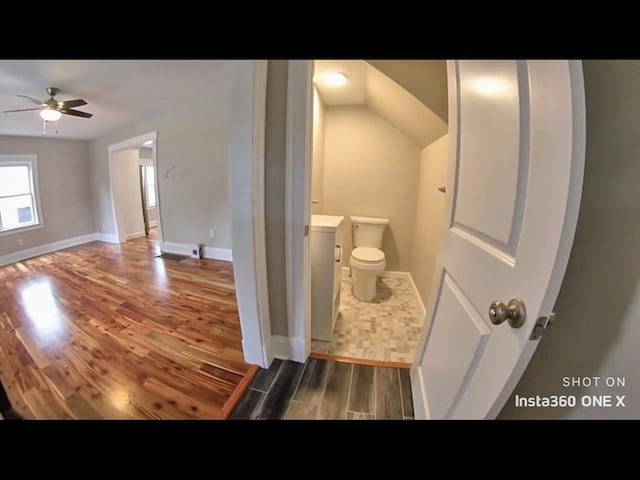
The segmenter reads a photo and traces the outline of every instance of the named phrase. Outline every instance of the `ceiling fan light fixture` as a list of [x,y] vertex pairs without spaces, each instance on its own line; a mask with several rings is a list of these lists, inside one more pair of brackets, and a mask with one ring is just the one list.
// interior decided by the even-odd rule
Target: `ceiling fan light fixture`
[[62,115],[60,111],[50,108],[46,108],[42,110],[41,109],[40,115],[43,120],[48,121],[56,121],[60,119]]

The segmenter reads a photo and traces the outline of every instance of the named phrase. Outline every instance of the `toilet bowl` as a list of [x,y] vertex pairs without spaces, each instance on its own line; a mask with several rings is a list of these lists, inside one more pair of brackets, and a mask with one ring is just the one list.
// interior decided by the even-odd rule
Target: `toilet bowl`
[[386,264],[384,252],[378,248],[368,247],[358,247],[353,250],[349,262],[351,268],[352,278],[352,291],[355,298],[361,301],[368,302],[372,301],[376,294],[376,288],[377,276],[384,271]]

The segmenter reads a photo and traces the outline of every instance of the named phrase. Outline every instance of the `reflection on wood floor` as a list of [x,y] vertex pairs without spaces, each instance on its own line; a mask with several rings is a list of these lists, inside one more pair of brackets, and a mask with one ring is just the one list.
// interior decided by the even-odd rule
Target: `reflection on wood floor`
[[227,417],[257,370],[243,361],[240,329],[231,262],[211,260],[166,260],[158,258],[157,240],[154,234],[119,245],[95,242],[46,255],[0,268],[0,377],[15,408],[27,418],[48,419],[218,419]]

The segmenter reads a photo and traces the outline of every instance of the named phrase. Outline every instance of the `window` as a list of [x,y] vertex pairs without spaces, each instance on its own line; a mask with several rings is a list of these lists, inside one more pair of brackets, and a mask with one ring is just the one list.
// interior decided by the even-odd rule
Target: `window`
[[0,233],[40,224],[37,205],[38,205],[37,191],[35,187],[37,183],[34,177],[37,166],[37,157],[33,155],[0,155]]
[[155,177],[154,166],[145,166],[145,192],[147,204],[147,208],[156,208],[156,198],[155,181]]

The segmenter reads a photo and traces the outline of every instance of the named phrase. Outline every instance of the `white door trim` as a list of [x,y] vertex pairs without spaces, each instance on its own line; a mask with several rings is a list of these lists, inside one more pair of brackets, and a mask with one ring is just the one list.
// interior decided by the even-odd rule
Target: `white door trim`
[[288,67],[285,189],[285,257],[286,276],[288,337],[292,343],[299,345],[298,349],[292,349],[291,359],[300,362],[305,362],[310,352],[311,341],[310,334],[310,278],[309,255],[309,235],[304,236],[305,226],[310,226],[310,194],[312,123],[312,110],[313,94],[312,87],[313,61],[305,60],[291,60]]
[[162,248],[163,244],[163,240],[161,220],[161,203],[158,188],[157,142],[157,131],[152,131],[108,146],[109,170],[109,188],[111,199],[111,205],[115,231],[115,236],[118,240],[118,243],[123,243],[127,241],[125,233],[120,231],[118,223],[118,214],[113,183],[113,153],[127,149],[140,148],[147,140],[153,140],[152,149],[152,161],[156,178],[156,195],[157,223],[159,244]]
[[255,61],[244,60],[235,62],[229,133],[229,185],[233,262],[236,292],[242,335],[242,345],[245,362],[267,368],[274,357],[269,348],[271,334],[267,282],[265,234],[265,202],[264,187],[265,125],[267,74],[268,61],[263,60]]

